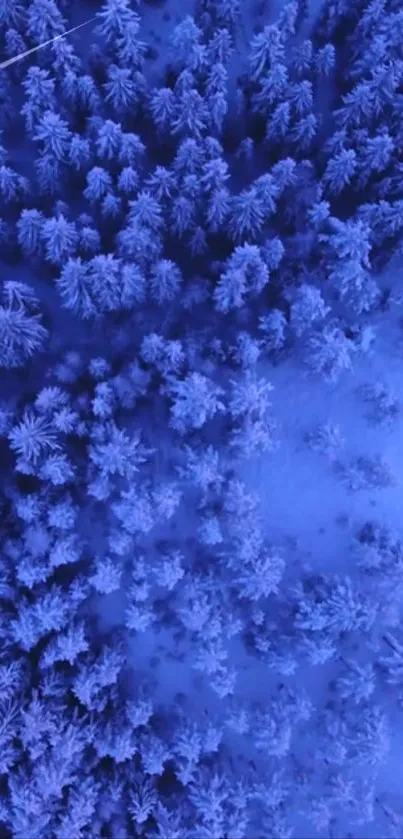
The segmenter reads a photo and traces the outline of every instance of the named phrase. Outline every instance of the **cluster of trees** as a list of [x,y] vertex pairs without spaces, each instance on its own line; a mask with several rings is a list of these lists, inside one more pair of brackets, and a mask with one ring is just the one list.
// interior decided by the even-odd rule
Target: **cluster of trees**
[[[292,352],[311,372],[334,383],[366,347],[361,318],[383,303],[371,269],[389,256],[403,234],[401,147],[402,14],[393,0],[363,0],[358,6],[329,0],[311,37],[302,38],[304,2],[288,2],[275,22],[258,26],[237,80],[234,71],[242,8],[238,2],[204,0],[172,30],[162,84],[152,87],[148,70],[152,52],[142,38],[141,1],[105,0],[97,13],[89,49],[64,37],[1,72],[0,237],[4,258],[0,305],[0,375],[9,399],[0,403],[0,451],[4,465],[0,498],[2,551],[0,563],[0,833],[20,839],[136,836],[150,839],[292,837],[297,817],[308,818],[317,830],[332,829],[340,810],[353,822],[380,818],[392,831],[403,819],[376,795],[376,771],[389,752],[388,719],[379,697],[382,685],[401,686],[403,640],[398,636],[402,547],[398,534],[367,524],[352,546],[361,580],[313,574],[301,568],[294,586],[283,550],[269,541],[258,500],[237,474],[242,459],[272,451],[279,443],[270,386],[257,364]],[[9,58],[64,33],[71,24],[69,0],[1,0],[0,43]],[[131,670],[132,649],[164,633],[173,636],[171,655],[188,662],[211,705],[207,721],[179,695],[174,705],[164,701],[151,666]],[[307,444],[328,456],[350,490],[388,486],[395,478],[382,458],[338,459],[343,440],[340,429],[330,423],[308,432]],[[329,662],[335,668],[331,702],[320,714],[302,688],[304,669]],[[385,425],[397,420],[400,402],[379,382],[360,391],[371,422]],[[247,651],[265,675],[265,701],[250,701],[241,664]],[[365,789],[357,782],[357,767],[370,766],[374,783]],[[243,737],[245,760],[237,765],[232,737]],[[81,331],[64,334],[66,310]],[[101,615],[112,608],[117,626],[109,631]],[[302,768],[293,745],[302,740],[307,758]],[[24,174],[16,145],[24,151]]]

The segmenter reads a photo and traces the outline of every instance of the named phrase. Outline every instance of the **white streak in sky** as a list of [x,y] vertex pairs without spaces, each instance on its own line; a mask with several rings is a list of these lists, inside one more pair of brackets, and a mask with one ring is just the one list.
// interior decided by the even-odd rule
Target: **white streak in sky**
[[95,16],[84,22],[49,40],[15,56],[0,63],[0,70],[4,69],[45,47],[81,28],[96,19]]

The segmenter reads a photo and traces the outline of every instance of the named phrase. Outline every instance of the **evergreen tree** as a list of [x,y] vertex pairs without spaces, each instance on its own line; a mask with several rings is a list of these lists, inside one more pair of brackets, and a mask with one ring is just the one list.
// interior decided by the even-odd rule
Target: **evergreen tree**
[[[79,74],[83,72],[83,66],[81,61],[76,53],[72,44],[66,38],[60,38],[52,43],[51,47],[53,55],[53,69],[56,76],[63,82],[64,77],[69,73]],[[89,79],[90,78],[87,74],[84,78]]]
[[208,112],[206,103],[196,89],[192,88],[182,94],[177,102],[171,125],[171,130],[173,134],[187,134],[189,133],[199,140],[207,127]]
[[358,164],[360,170],[359,179],[359,183],[361,188],[365,186],[373,174],[378,174],[385,170],[388,166],[391,160],[394,150],[394,144],[393,140],[386,129],[374,137],[369,137],[363,146],[359,149]]
[[75,102],[78,108],[85,113],[95,114],[99,111],[101,104],[101,99],[94,80],[89,74],[81,74],[77,77],[77,81],[75,93]]
[[0,7],[0,23],[3,29],[8,29],[11,27],[19,28],[24,21],[25,15],[23,5],[17,0],[2,0]]
[[170,301],[177,295],[182,282],[182,278],[180,270],[176,264],[172,260],[162,259],[157,262],[154,266],[150,281],[151,294],[157,303],[161,305]]
[[306,358],[307,363],[315,372],[319,372],[323,374],[326,380],[331,382],[336,381],[344,370],[352,370],[352,364],[351,357],[355,350],[355,346],[351,340],[345,336],[344,332],[336,326],[329,325],[323,330],[322,334],[315,334],[309,339]]
[[71,665],[75,664],[79,656],[89,651],[89,643],[87,638],[84,623],[77,623],[71,625],[64,631],[50,641],[43,654],[41,661],[41,665],[46,668],[51,667],[57,662],[67,662]]
[[59,450],[56,435],[47,418],[40,416],[36,416],[34,412],[27,409],[19,425],[13,427],[8,436],[11,449],[18,455],[28,462],[36,463],[40,456],[49,451],[51,452]]
[[162,243],[161,239],[153,229],[135,220],[126,226],[117,236],[118,252],[121,257],[127,261],[132,261],[136,262],[140,270],[144,270],[160,257],[162,250]]
[[170,48],[171,60],[175,68],[183,69],[188,68],[192,71],[198,71],[202,69],[205,62],[205,57],[206,48],[201,44],[202,32],[192,17],[188,15],[175,27],[170,39]]
[[240,13],[240,5],[239,0],[232,2],[229,0],[222,0],[218,3],[211,2],[211,0],[208,0],[207,7],[214,16],[219,26],[227,27],[231,31],[233,31],[239,21]]
[[234,51],[233,42],[230,32],[227,28],[217,28],[207,46],[206,63],[210,66],[218,62],[224,65],[227,65]]
[[[284,177],[279,178],[280,172],[278,165],[273,168],[273,174],[269,174],[269,173],[262,175],[255,180],[253,186],[258,196],[262,203],[262,208],[264,215],[265,221],[276,211],[276,200],[280,194],[280,192],[283,188]],[[286,163],[286,161],[281,161],[281,163]]]
[[130,0],[105,0],[100,11],[96,14],[100,21],[98,28],[98,33],[105,37],[107,41],[113,43],[124,37],[128,27],[138,24],[139,20],[138,14],[130,8]]
[[123,571],[119,564],[108,557],[103,557],[95,562],[94,573],[89,577],[89,581],[96,591],[100,594],[109,594],[120,589],[121,579]]
[[119,196],[118,196],[113,192],[108,192],[103,199],[101,203],[101,214],[104,219],[114,219],[119,218],[121,212],[122,202]]
[[312,40],[305,40],[291,51],[290,66],[294,74],[298,77],[302,78],[306,75],[309,76],[313,60],[313,47]]
[[[139,490],[133,487],[128,490],[122,491],[119,500],[112,505],[113,512],[124,528],[130,534],[146,534],[155,526],[155,515],[149,493],[145,490]],[[143,599],[140,586],[133,586],[133,590],[130,591],[130,595],[134,602],[134,606]],[[136,612],[136,607],[132,611],[133,620]]]
[[326,167],[323,177],[323,185],[328,188],[329,192],[338,195],[351,181],[356,172],[357,164],[357,154],[351,149],[349,150],[344,150],[330,159]]
[[134,201],[129,202],[129,222],[144,226],[156,232],[161,231],[164,223],[161,208],[156,198],[152,196],[148,190],[142,190],[138,195]]
[[276,64],[265,73],[260,80],[259,85],[259,92],[254,95],[252,99],[254,110],[266,116],[270,113],[271,106],[276,105],[287,96],[287,92],[291,89],[289,83],[288,74],[288,70],[285,64]]
[[55,0],[31,0],[27,12],[27,31],[29,35],[36,44],[42,44],[47,41],[66,31],[67,25],[59,10]]
[[353,584],[350,576],[343,579],[323,579],[322,585],[318,585],[316,592],[312,593],[312,598],[300,601],[298,605],[298,612],[296,618],[296,626],[301,629],[310,631],[334,634],[338,635],[343,632],[351,632],[360,628],[368,630],[373,624],[376,617],[376,606],[361,594]]
[[227,312],[234,308],[238,308],[243,305],[245,295],[251,293],[255,295],[261,292],[269,280],[269,271],[262,258],[260,250],[256,245],[245,244],[237,247],[227,261],[224,271],[220,277],[214,292],[214,298],[217,309],[222,312]]
[[282,102],[275,107],[275,109],[267,121],[265,138],[267,142],[277,142],[283,140],[288,134],[291,123],[291,107],[289,102]]
[[56,105],[55,94],[55,82],[50,76],[49,72],[38,67],[34,66],[28,69],[23,85],[26,97],[26,101],[22,106],[21,112],[25,119],[28,132],[32,132],[35,125],[46,111],[53,111]]
[[0,195],[3,200],[4,204],[9,204],[18,201],[23,195],[29,193],[28,181],[9,167],[1,164],[0,169]]
[[138,471],[138,465],[144,463],[149,452],[140,441],[140,434],[135,434],[129,437],[124,430],[119,428],[112,422],[105,430],[104,439],[96,442],[89,447],[89,457],[92,464],[104,475],[110,476],[117,475],[129,479]]
[[157,165],[146,182],[146,185],[149,191],[156,199],[160,203],[165,200],[168,201],[176,190],[176,180],[172,171],[166,167]]
[[119,162],[125,166],[135,166],[140,165],[147,149],[137,133],[130,132],[122,132],[121,143],[119,154]]
[[99,201],[107,194],[108,194],[112,187],[112,177],[106,170],[98,166],[94,166],[87,174],[86,179],[87,185],[84,191],[84,197],[92,203]]
[[[5,35],[5,42],[6,54],[9,59],[13,59],[17,55],[24,53],[27,49],[27,45],[20,33],[16,29],[10,28]],[[16,66],[13,71],[18,76],[19,80],[23,77],[23,68]],[[1,25],[1,18],[0,20],[0,27]]]
[[135,70],[142,70],[147,52],[147,44],[138,38],[138,32],[140,28],[140,19],[137,15],[133,15],[131,20],[125,25],[123,34],[118,38],[116,43],[119,65],[125,67],[129,67]]
[[363,263],[366,267],[370,266],[369,256],[371,248],[370,237],[371,232],[369,226],[360,220],[356,221],[350,220],[343,222],[333,216],[331,223],[333,230],[332,234],[324,234],[320,237],[322,241],[326,242],[337,258],[342,260],[351,259],[356,259]]
[[190,373],[182,380],[172,379],[169,384],[169,392],[173,402],[171,410],[171,425],[182,434],[188,430],[200,428],[217,413],[224,411],[224,406],[220,399],[223,390],[199,373]]
[[256,239],[261,231],[264,224],[265,214],[265,209],[263,201],[256,186],[253,186],[248,189],[244,190],[238,195],[233,197],[230,203],[230,207],[228,223],[229,232],[234,241],[245,241],[245,239]]
[[21,366],[36,352],[41,349],[48,335],[47,330],[42,326],[37,299],[29,287],[24,284],[14,284],[10,282],[5,282],[3,292],[3,302],[0,308],[0,319],[1,323],[0,338],[0,366],[13,368]]
[[130,166],[124,168],[121,172],[119,176],[118,183],[118,188],[120,192],[129,197],[134,195],[138,191],[139,183],[139,178],[138,174],[134,168]]
[[95,316],[97,312],[97,305],[94,299],[91,278],[88,268],[88,264],[79,258],[69,258],[63,267],[60,275],[55,282],[62,299],[62,303],[66,308],[70,309],[76,314],[85,319]]
[[38,186],[41,195],[48,196],[54,196],[60,191],[61,183],[61,169],[60,162],[53,155],[43,154],[35,159],[35,167]]
[[66,259],[74,255],[77,247],[78,239],[76,226],[73,222],[69,222],[62,214],[57,217],[44,221],[41,232],[41,237],[45,247],[46,259],[56,265],[60,265],[64,263]]
[[75,478],[75,470],[71,462],[65,454],[61,453],[47,455],[44,459],[39,469],[39,476],[42,480],[47,481],[52,485],[56,487],[63,486],[67,483],[73,481]]
[[269,395],[273,389],[272,385],[262,378],[258,379],[253,373],[247,373],[241,380],[231,380],[232,391],[229,403],[229,412],[233,418],[240,419],[247,417],[260,419],[264,417],[271,406],[271,402]]
[[313,104],[313,92],[312,83],[306,79],[301,82],[290,85],[288,91],[288,98],[298,117],[302,117],[312,112]]
[[96,254],[88,264],[88,276],[93,298],[96,303],[98,314],[102,314],[109,311],[116,311],[120,309],[121,305],[121,260],[112,254]]
[[368,81],[362,81],[355,86],[351,92],[342,97],[343,105],[336,113],[339,123],[343,128],[350,129],[371,125],[374,115],[374,101],[371,86]]
[[254,37],[251,41],[249,58],[251,78],[257,82],[271,66],[284,63],[285,53],[282,33],[277,25],[272,24],[265,27],[263,31]]
[[212,131],[216,131],[219,136],[222,133],[224,120],[228,110],[227,93],[225,88],[222,90],[218,90],[207,97],[207,106],[208,104],[210,114]]
[[120,123],[116,123],[108,118],[100,124],[97,134],[96,145],[97,154],[100,159],[108,161],[117,160],[122,140],[122,128]]
[[120,304],[122,308],[130,310],[139,303],[143,302],[146,295],[146,282],[144,277],[137,265],[133,263],[123,264],[120,281],[121,286],[120,291]]
[[183,177],[187,174],[199,174],[205,161],[203,153],[203,145],[193,138],[185,138],[179,145],[173,163],[173,170],[175,175],[179,178]]
[[135,77],[130,69],[125,67],[119,67],[112,63],[108,69],[108,80],[104,86],[106,93],[105,100],[111,103],[116,112],[120,114],[125,114],[130,110],[134,110],[138,104],[140,91]]
[[366,664],[361,666],[354,660],[345,661],[344,671],[337,679],[336,684],[339,695],[344,699],[350,700],[357,705],[369,699],[373,693],[375,688],[375,676],[372,664]]
[[[272,167],[270,184],[270,191],[277,190],[278,195],[281,195],[284,190],[292,185],[296,182],[298,171],[296,168],[296,163],[294,159],[290,157],[287,157],[282,159]],[[266,176],[261,176],[265,183],[267,183]]]
[[219,232],[224,226],[227,221],[230,210],[231,202],[231,197],[229,191],[226,187],[221,187],[214,190],[209,197],[206,208],[206,219],[209,231],[212,232]]
[[173,91],[167,87],[161,87],[154,90],[151,95],[149,105],[150,113],[155,124],[158,129],[164,131],[169,131],[175,114],[176,106],[175,97]]
[[92,158],[90,142],[88,138],[81,137],[79,134],[72,134],[70,145],[68,152],[68,159],[70,164],[78,171],[86,169]]
[[282,349],[285,344],[287,321],[282,311],[277,309],[272,309],[269,313],[260,317],[259,322],[259,328],[263,335],[263,345],[267,351],[276,353]]
[[290,326],[298,337],[302,335],[309,330],[312,324],[316,324],[324,320],[330,311],[330,307],[326,306],[325,302],[320,291],[312,285],[304,283],[298,288],[293,296],[290,311]]
[[52,156],[61,161],[64,159],[68,151],[72,136],[66,121],[62,120],[59,115],[51,111],[46,111],[43,116],[39,121],[33,139],[42,143],[45,155]]
[[320,76],[328,77],[334,69],[336,58],[336,51],[334,46],[332,43],[328,43],[322,48],[317,51],[314,57],[315,69],[317,74]]
[[305,153],[309,150],[316,136],[318,128],[318,121],[314,114],[309,114],[308,116],[301,119],[296,123],[291,133],[291,141],[296,144],[298,151]]
[[194,228],[196,217],[196,207],[194,201],[184,195],[180,195],[172,201],[171,210],[171,226],[172,232],[181,238],[187,233],[192,232]]

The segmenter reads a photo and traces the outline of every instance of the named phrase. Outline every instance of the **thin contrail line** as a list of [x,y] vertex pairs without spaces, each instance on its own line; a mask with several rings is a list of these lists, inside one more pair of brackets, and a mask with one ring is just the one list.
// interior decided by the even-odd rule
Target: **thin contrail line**
[[81,28],[96,19],[95,16],[70,29],[65,32],[54,37],[38,45],[7,60],[0,63],[0,70],[4,69],[13,64],[21,60],[46,46],[47,46]]

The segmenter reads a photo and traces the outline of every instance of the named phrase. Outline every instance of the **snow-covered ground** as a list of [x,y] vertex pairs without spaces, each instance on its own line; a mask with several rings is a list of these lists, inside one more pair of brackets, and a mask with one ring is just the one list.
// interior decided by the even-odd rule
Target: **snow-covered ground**
[[[359,391],[362,386],[380,383],[387,385],[398,398],[401,393],[401,372],[403,357],[403,332],[395,309],[390,318],[383,313],[372,319],[376,334],[376,341],[370,354],[355,358],[354,370],[343,374],[340,381],[334,384],[325,384],[292,358],[274,366],[264,364],[263,373],[273,385],[273,413],[279,424],[279,447],[274,453],[248,461],[242,476],[259,492],[264,520],[271,538],[283,540],[287,537],[296,537],[300,551],[310,557],[316,569],[347,570],[349,561],[346,551],[352,533],[366,520],[377,519],[392,527],[400,528],[403,478],[403,414],[399,414],[390,426],[384,428],[374,425],[367,416],[369,408]],[[383,455],[396,477],[396,485],[387,488],[350,491],[345,487],[330,459],[311,449],[305,440],[305,435],[326,422],[339,426],[345,441],[338,456],[344,461],[359,455]]]
[[[246,461],[240,477],[259,495],[261,512],[268,538],[282,547],[290,568],[295,569],[296,578],[304,563],[321,573],[359,575],[352,549],[353,538],[366,522],[371,521],[403,533],[402,509],[403,497],[403,416],[402,387],[403,333],[399,307],[368,317],[368,324],[375,330],[376,338],[371,353],[356,357],[353,371],[344,373],[336,384],[327,384],[308,372],[294,356],[276,365],[262,364],[258,372],[270,381],[274,388],[272,398],[273,414],[279,423],[279,446],[275,452]],[[394,485],[386,488],[351,491],[345,487],[336,471],[334,460],[311,449],[305,439],[306,433],[327,422],[339,426],[345,441],[338,455],[342,461],[359,455],[384,457],[396,479]],[[401,795],[403,732],[403,715],[396,705],[396,689],[390,687],[383,696],[390,717],[392,733],[390,754],[377,779],[377,790],[398,802]],[[388,386],[399,402],[399,410],[393,421],[384,427],[372,423],[368,416],[368,406],[359,391],[362,387],[380,383]],[[306,687],[315,704],[320,705],[329,680],[315,669],[313,677],[307,674]],[[376,837],[385,830],[382,813],[377,810],[375,821],[350,835]],[[380,281],[381,286],[392,285],[394,295],[399,293],[399,266],[396,260]]]

